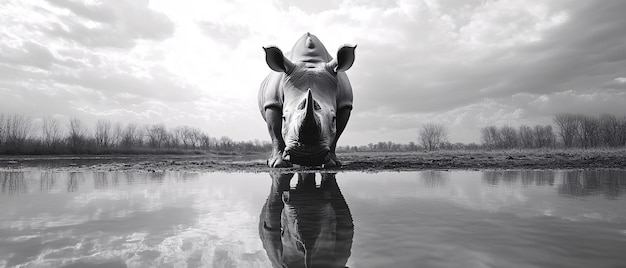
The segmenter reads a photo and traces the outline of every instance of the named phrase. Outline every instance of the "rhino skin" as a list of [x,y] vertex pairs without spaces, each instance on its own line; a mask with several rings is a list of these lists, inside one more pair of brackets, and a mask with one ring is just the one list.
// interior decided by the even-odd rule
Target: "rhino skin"
[[351,254],[354,232],[354,227],[352,215],[344,197],[336,181],[335,174],[327,173],[321,173],[321,185],[316,188],[315,173],[297,173],[298,181],[296,188],[290,188],[290,181],[295,174],[288,174],[270,174],[272,181],[270,193],[261,211],[259,219],[259,235],[264,248],[273,267],[344,267]]
[[285,56],[278,47],[264,47],[267,65],[273,70],[261,84],[258,97],[260,113],[266,122],[272,141],[272,152],[266,164],[271,167],[289,167],[293,165],[333,167],[342,165],[335,155],[336,142],[345,128],[351,113],[353,97],[351,85],[345,72],[354,62],[356,45],[344,45],[337,51],[337,57],[333,59],[319,39],[314,35],[306,33],[295,43],[290,54]]

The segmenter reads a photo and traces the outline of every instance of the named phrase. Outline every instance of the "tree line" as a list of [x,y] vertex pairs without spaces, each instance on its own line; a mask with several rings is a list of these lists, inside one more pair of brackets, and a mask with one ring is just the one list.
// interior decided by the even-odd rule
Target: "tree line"
[[562,113],[558,114],[554,117],[554,122],[559,132],[553,131],[552,125],[537,125],[533,127],[522,125],[517,128],[505,125],[500,127],[492,126],[488,126],[481,129],[481,140],[484,147],[495,149],[534,148],[613,148],[626,146],[626,116],[619,117],[609,114],[605,114],[598,116],[589,116],[581,114]]
[[[223,152],[271,152],[271,143],[267,141],[235,141],[225,136],[218,138],[210,136],[199,129],[187,126],[168,128],[162,124],[128,124],[116,123],[106,120],[99,120],[91,127],[79,118],[72,118],[63,123],[57,118],[48,116],[36,121],[29,117],[17,114],[0,114],[0,154],[75,154],[142,153],[202,153],[206,151]],[[452,143],[448,141],[448,130],[443,124],[433,123],[424,124],[419,130],[416,142],[403,143],[381,142],[358,146],[337,146],[337,152],[408,152],[422,150],[470,150],[493,149],[570,148],[626,147],[626,116],[619,117],[611,114],[604,114],[596,117],[579,114],[564,113],[555,115],[554,120],[556,131],[551,125],[519,126],[486,126],[481,129],[481,144]]]
[[583,115],[579,114],[563,113],[555,116],[554,121],[560,130],[559,135],[561,141],[564,147],[569,148],[575,147],[582,148],[613,147],[622,147],[626,145],[626,116],[619,117],[609,114],[603,114],[597,117]]
[[484,147],[490,149],[509,149],[520,148],[524,149],[535,148],[555,148],[557,144],[557,139],[551,125],[537,125],[533,127],[522,125],[517,128],[506,125],[501,127],[491,126],[483,127],[481,130],[481,140]]
[[26,116],[17,114],[0,114],[0,154],[85,154],[108,153],[183,153],[208,151],[225,152],[265,152],[271,150],[271,143],[264,141],[234,141],[230,138],[225,136],[218,138],[209,136],[198,128],[183,126],[168,128],[162,124],[150,124],[140,125],[133,123],[126,124],[116,123],[106,120],[99,120],[91,127],[79,118],[72,118],[64,124],[57,118],[48,116],[37,122]]
[[473,150],[496,149],[526,149],[549,148],[614,148],[626,146],[626,116],[619,117],[611,114],[604,114],[596,117],[579,114],[564,113],[554,116],[555,130],[552,125],[538,125],[532,126],[522,125],[515,127],[507,125],[501,126],[492,125],[481,128],[481,144],[469,143],[452,143],[448,141],[448,132],[445,125],[438,123],[426,123],[418,130],[417,143],[413,142],[406,144],[387,142],[372,143],[361,146],[339,146],[336,150],[347,152],[406,152],[420,150],[430,151],[439,150]]

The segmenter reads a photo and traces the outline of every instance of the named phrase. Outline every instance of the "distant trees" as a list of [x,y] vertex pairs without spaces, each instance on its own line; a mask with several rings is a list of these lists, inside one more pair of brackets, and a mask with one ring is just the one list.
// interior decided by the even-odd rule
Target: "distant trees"
[[72,118],[64,125],[56,118],[48,116],[41,119],[35,125],[30,117],[14,114],[0,114],[0,154],[85,154],[108,153],[181,153],[187,150],[205,150],[231,152],[266,152],[271,150],[271,143],[263,141],[234,141],[228,137],[217,138],[208,136],[199,129],[187,126],[180,126],[169,130],[164,124],[154,124],[140,126],[134,123],[124,125],[120,123],[112,123],[107,120],[98,120],[91,130],[80,118]]
[[564,113],[555,115],[554,121],[559,129],[559,135],[564,147],[568,148],[577,147],[583,148],[604,147],[621,147],[626,145],[626,115],[619,118],[615,115],[605,114],[596,117],[579,114]]
[[42,124],[41,129],[42,133],[42,141],[46,147],[51,147],[61,142],[62,132],[60,126],[60,121],[56,118],[49,116],[47,116],[42,119]]
[[[120,143],[122,147],[130,148],[134,147],[138,147],[142,146],[142,144],[144,133],[141,128],[140,130],[137,125],[133,123],[129,123],[123,130],[121,130],[121,138]],[[121,125],[120,128],[121,129]]]
[[516,130],[509,126],[504,126],[499,128],[495,126],[488,126],[481,129],[481,139],[484,146],[488,148],[501,149],[524,148],[550,148],[560,146],[567,148],[578,148],[621,147],[626,146],[626,115],[619,118],[615,115],[605,114],[596,117],[579,114],[564,113],[555,115],[554,120],[559,133],[554,133],[551,125],[537,125],[533,128],[523,125]]
[[422,126],[419,132],[418,137],[418,141],[423,147],[429,151],[432,151],[436,149],[441,146],[441,144],[447,141],[447,128],[443,124],[431,123],[427,123]]
[[30,133],[32,125],[31,119],[22,115],[14,114],[11,114],[4,116],[4,114],[0,120],[1,125],[0,128],[0,132],[3,136],[0,140],[4,142],[5,146],[5,150],[9,152],[13,152],[18,151],[22,149]]
[[494,149],[534,148],[551,148],[556,146],[556,137],[550,125],[545,126],[539,125],[532,127],[522,125],[517,129],[506,125],[499,128],[495,126],[489,126],[481,128],[481,140],[484,147]]
[[[197,128],[186,126],[168,128],[162,124],[145,124],[147,125],[113,123],[107,120],[99,120],[90,129],[80,118],[72,118],[64,124],[57,118],[49,116],[35,121],[29,117],[16,114],[0,114],[0,154],[88,154],[111,153],[181,153],[186,150],[233,152],[266,152],[271,150],[271,143],[264,141],[235,141],[228,137],[211,137]],[[626,116],[619,116],[604,114],[596,117],[577,114],[558,114],[554,117],[555,129],[551,125],[519,126],[485,126],[480,130],[481,144],[452,143],[447,141],[448,131],[443,124],[427,123],[420,128],[417,141],[406,144],[390,142],[381,142],[358,146],[339,146],[336,151],[391,152],[402,152],[423,150],[477,150],[484,149],[551,148],[561,147],[570,148],[626,147]]]
[[67,139],[70,152],[73,153],[81,153],[83,150],[87,142],[87,130],[81,120],[77,118],[71,118],[68,125],[68,135]]
[[338,146],[336,151],[343,152],[413,152],[418,150],[421,148],[414,142],[410,142],[406,144],[396,143],[389,141],[385,142],[381,142],[375,143],[370,143],[366,145],[356,146],[348,146],[350,145],[342,146]]
[[109,146],[113,139],[111,128],[111,124],[109,121],[100,119],[102,120],[97,121],[95,130],[95,134],[94,139],[95,137],[96,146],[99,148],[106,148]]
[[607,114],[603,114],[598,118],[599,128],[599,142],[605,146],[612,147],[622,146],[626,145],[626,117],[619,119],[614,115]]
[[554,133],[551,125],[544,125],[546,126],[539,125],[534,126],[533,136],[534,134],[533,141],[534,139],[533,146],[536,148],[548,148],[556,146],[556,136]]

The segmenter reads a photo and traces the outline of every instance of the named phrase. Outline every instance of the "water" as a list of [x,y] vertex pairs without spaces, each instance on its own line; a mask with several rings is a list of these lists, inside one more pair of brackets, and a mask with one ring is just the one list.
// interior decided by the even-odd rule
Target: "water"
[[432,171],[395,173],[281,174],[197,173],[173,172],[156,173],[142,172],[58,172],[46,170],[11,171],[4,170],[0,172],[0,267],[270,267],[287,263],[327,266],[346,263],[348,267],[624,267],[626,263],[626,171],[612,170],[584,171]]

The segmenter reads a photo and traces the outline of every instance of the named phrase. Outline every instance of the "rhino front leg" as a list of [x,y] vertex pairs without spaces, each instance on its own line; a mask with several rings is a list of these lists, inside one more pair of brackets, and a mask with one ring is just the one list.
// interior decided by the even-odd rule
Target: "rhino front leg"
[[272,142],[272,152],[267,162],[268,166],[276,168],[285,167],[291,167],[292,165],[290,162],[283,159],[283,153],[285,148],[285,144],[282,135],[282,111],[276,108],[266,108],[264,116]]
[[336,129],[337,131],[335,139],[332,142],[330,147],[329,160],[324,166],[327,167],[338,167],[342,165],[338,159],[336,155],[335,151],[337,144],[338,139],[344,130],[346,126],[351,113],[351,108],[343,108],[338,111],[336,115]]

